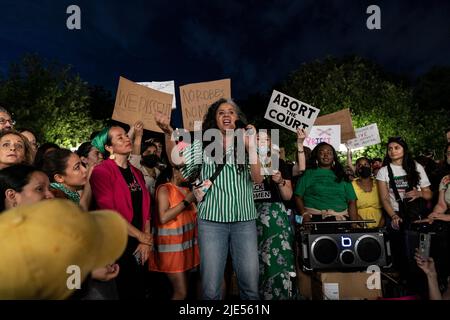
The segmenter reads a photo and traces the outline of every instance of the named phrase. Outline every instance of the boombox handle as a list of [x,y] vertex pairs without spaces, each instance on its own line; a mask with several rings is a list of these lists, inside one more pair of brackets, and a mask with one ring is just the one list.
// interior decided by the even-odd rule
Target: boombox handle
[[317,226],[317,225],[336,224],[345,224],[362,223],[366,225],[368,224],[366,223],[375,223],[376,221],[372,219],[368,220],[352,220],[334,221],[326,221],[314,222],[312,221],[304,222],[304,225],[314,225],[315,230]]

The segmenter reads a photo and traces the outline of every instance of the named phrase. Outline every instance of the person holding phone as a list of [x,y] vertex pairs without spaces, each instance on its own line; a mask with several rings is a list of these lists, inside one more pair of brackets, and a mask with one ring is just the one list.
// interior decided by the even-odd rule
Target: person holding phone
[[[195,140],[183,149],[181,169],[184,178],[189,180],[199,174],[200,180],[205,181],[213,177],[220,164],[224,165],[203,199],[198,205],[198,226],[200,257],[200,268],[203,296],[205,300],[222,300],[222,287],[225,267],[228,255],[230,253],[238,281],[241,300],[259,300],[258,286],[259,274],[257,232],[256,225],[257,213],[253,198],[253,183],[260,183],[264,180],[261,171],[261,165],[256,153],[256,128],[251,125],[246,125],[247,132],[238,138],[236,134],[238,128],[236,123],[239,119],[245,124],[245,116],[235,102],[230,99],[219,99],[209,107],[203,121],[202,130],[203,136],[212,132],[217,139],[213,141],[209,139]],[[173,150],[176,146],[172,137],[173,129],[170,125],[170,118],[159,113],[155,118],[158,125],[165,134],[166,153],[170,158]],[[213,156],[208,147],[214,143],[223,151],[220,157]],[[246,163],[238,163],[234,160],[245,155]],[[244,154],[237,153],[240,142],[243,147]],[[240,139],[237,143],[238,148],[233,147],[236,139]]]
[[434,261],[432,257],[424,257],[420,254],[418,250],[416,249],[415,259],[418,267],[425,273],[427,279],[429,300],[450,300],[450,281],[448,282],[446,292],[441,293],[439,286],[438,277],[436,270]]

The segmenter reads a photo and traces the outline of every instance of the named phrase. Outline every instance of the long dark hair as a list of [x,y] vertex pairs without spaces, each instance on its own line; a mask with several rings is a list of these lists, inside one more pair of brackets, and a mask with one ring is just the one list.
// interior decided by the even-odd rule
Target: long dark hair
[[325,142],[320,142],[322,143],[317,144],[315,148],[311,151],[311,156],[307,164],[307,168],[310,169],[316,169],[319,167],[318,162],[318,153],[319,149],[323,146],[328,146],[332,149],[333,155],[333,160],[334,164],[332,165],[331,169],[334,173],[336,177],[336,182],[339,183],[343,180],[349,182],[349,178],[345,173],[344,167],[342,165],[339,161],[337,154],[333,146]]
[[[247,120],[245,115],[236,103],[231,99],[221,98],[215,102],[209,107],[207,112],[204,117],[202,127],[203,132],[202,133],[202,137],[206,130],[211,129],[219,129],[216,121],[216,116],[218,108],[223,104],[227,103],[234,107],[237,114],[239,120],[246,124]],[[209,145],[215,141],[203,141],[203,150]],[[238,164],[238,172],[242,172],[245,166],[242,164]],[[237,149],[235,146],[234,150],[234,154],[235,160],[237,157],[236,153]],[[222,144],[222,141],[219,142]]]
[[419,184],[420,180],[420,175],[417,169],[416,161],[414,161],[413,157],[409,151],[408,146],[405,140],[400,137],[389,137],[386,147],[386,154],[383,161],[383,166],[389,165],[392,161],[388,153],[389,148],[389,144],[396,143],[402,146],[404,155],[403,154],[402,167],[407,174],[407,180],[409,188],[411,189]]
[[31,176],[34,172],[41,171],[36,168],[32,166],[21,164],[17,164],[0,170],[0,212],[5,210],[5,194],[6,190],[11,189],[17,192],[22,192],[24,186],[30,182]]

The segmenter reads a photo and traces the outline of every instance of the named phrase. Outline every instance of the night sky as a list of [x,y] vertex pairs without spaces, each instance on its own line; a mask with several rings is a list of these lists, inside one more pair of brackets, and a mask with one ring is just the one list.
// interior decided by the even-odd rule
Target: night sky
[[[40,1],[0,0],[0,26],[1,30],[0,71],[5,72],[11,62],[18,61],[26,53],[36,53],[47,59],[54,59],[73,66],[75,72],[92,85],[101,85],[115,93],[119,76],[123,75],[133,81],[154,81],[175,80],[176,86],[231,77],[233,98],[243,99],[252,93],[266,92],[302,64],[331,55],[337,57],[354,54],[373,60],[393,72],[405,74],[413,78],[427,71],[434,65],[450,65],[450,1],[346,1],[318,0],[246,1],[169,1],[136,0],[120,1],[92,0],[88,1],[44,0]],[[66,7],[76,3],[81,9],[81,30],[71,31],[66,28]],[[381,30],[367,30],[367,8],[371,3],[381,7]]]

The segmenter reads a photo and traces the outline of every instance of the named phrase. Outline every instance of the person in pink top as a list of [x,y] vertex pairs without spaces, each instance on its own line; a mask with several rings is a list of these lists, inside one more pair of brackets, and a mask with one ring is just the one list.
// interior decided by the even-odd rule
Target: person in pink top
[[94,168],[90,179],[93,195],[98,209],[111,209],[119,212],[128,223],[128,242],[126,250],[119,260],[120,272],[116,280],[118,292],[120,299],[145,299],[145,270],[144,265],[148,259],[152,244],[152,237],[150,233],[150,197],[147,191],[142,173],[128,162],[128,158],[132,150],[132,143],[124,129],[116,126],[102,130],[93,140],[92,144],[105,155],[105,160]]

